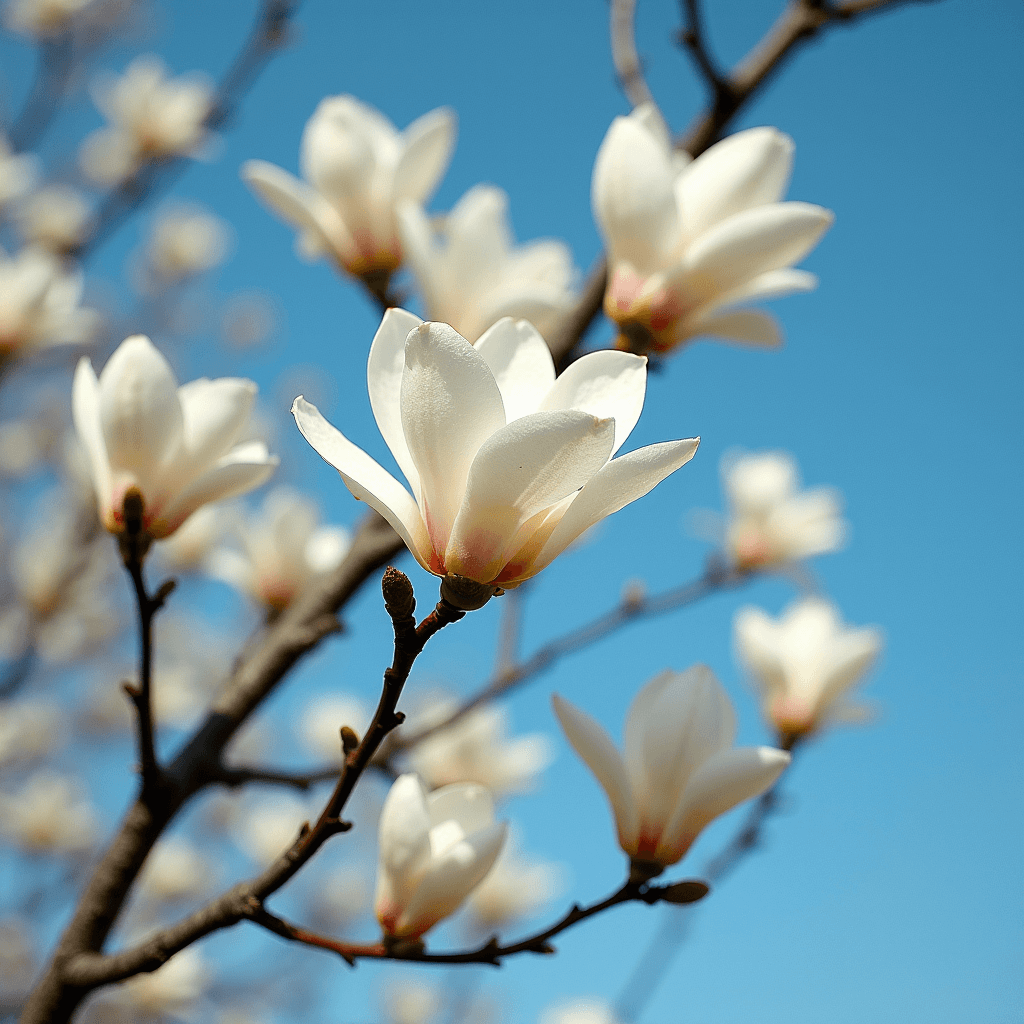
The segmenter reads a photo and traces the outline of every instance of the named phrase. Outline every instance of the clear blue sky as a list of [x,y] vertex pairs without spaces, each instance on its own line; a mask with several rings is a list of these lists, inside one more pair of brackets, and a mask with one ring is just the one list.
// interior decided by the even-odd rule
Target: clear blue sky
[[[771,828],[767,846],[705,903],[692,937],[643,1020],[780,1024],[1011,1024],[1024,1015],[1022,874],[1021,467],[1021,111],[1024,8],[1008,0],[947,0],[905,7],[850,29],[838,29],[802,52],[736,126],[775,124],[797,140],[791,196],[835,209],[836,225],[804,265],[822,277],[819,291],[775,304],[789,339],[782,352],[760,353],[703,342],[683,352],[649,383],[647,407],[630,444],[701,434],[698,457],[648,498],[608,521],[597,541],[546,570],[527,607],[526,649],[613,604],[628,577],[660,590],[699,573],[705,548],[685,530],[690,508],[719,508],[718,459],[732,447],[792,450],[808,484],[834,484],[844,492],[854,533],[847,551],[818,560],[817,571],[849,622],[883,626],[887,650],[866,691],[881,709],[875,725],[829,735],[807,750],[789,777],[790,808]],[[600,248],[588,201],[592,159],[612,117],[628,109],[612,78],[604,2],[341,4],[311,0],[299,11],[296,43],[266,70],[215,162],[191,168],[174,192],[208,203],[235,225],[236,253],[219,276],[222,290],[264,289],[277,295],[287,321],[277,344],[252,356],[199,346],[181,361],[183,375],[247,374],[257,379],[281,424],[282,477],[312,489],[335,521],[354,522],[359,506],[285,421],[288,394],[276,385],[283,367],[296,361],[330,376],[325,413],[377,457],[386,458],[365,398],[365,356],[377,317],[355,286],[292,254],[292,232],[259,207],[236,176],[241,161],[258,156],[294,171],[302,126],[322,96],[348,91],[379,107],[400,126],[440,103],[457,108],[459,148],[432,208],[443,211],[478,180],[508,189],[517,236],[562,236],[585,269]],[[569,661],[508,703],[518,728],[552,733],[560,751],[539,793],[509,806],[530,851],[571,866],[566,901],[595,899],[619,884],[621,867],[602,794],[559,736],[547,700],[553,688],[599,716],[618,737],[623,712],[638,687],[659,669],[705,661],[713,666],[737,701],[743,742],[763,742],[764,730],[731,653],[731,616],[747,600],[777,613],[791,598],[786,584],[767,582],[634,630]],[[625,908],[566,934],[556,958],[519,960],[484,977],[514,1024],[530,1021],[558,993],[614,997],[659,918],[658,909]],[[222,71],[255,5],[167,3],[162,24],[145,43],[180,70]],[[673,40],[678,4],[641,2],[637,35],[652,89],[673,129],[681,130],[704,101],[702,90]],[[370,696],[387,653],[378,599],[372,592],[354,605],[350,631],[295,680],[298,695],[333,686]],[[438,638],[424,657],[420,676],[470,688],[486,674],[497,608]],[[708,3],[711,37],[724,64],[734,60],[766,29],[780,4],[761,0]],[[369,964],[353,972],[323,957],[321,983],[333,1000],[324,1020],[361,1021],[381,971]],[[94,270],[114,278],[136,236],[128,229],[102,250]],[[694,874],[729,830],[728,822],[701,842],[676,874]],[[22,83],[23,52],[6,46],[7,80]],[[278,951],[277,940],[259,935],[250,945],[254,958]],[[426,605],[435,585],[406,561]]]

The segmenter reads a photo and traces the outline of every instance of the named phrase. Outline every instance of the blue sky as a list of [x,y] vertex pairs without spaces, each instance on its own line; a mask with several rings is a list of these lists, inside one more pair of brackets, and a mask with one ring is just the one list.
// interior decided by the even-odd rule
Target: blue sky
[[[771,825],[767,845],[702,906],[691,938],[649,1006],[644,1021],[873,1024],[1018,1021],[1024,1013],[1021,758],[1021,333],[1018,301],[1022,266],[1020,70],[1024,9],[1006,0],[917,3],[825,37],[802,52],[735,125],[775,124],[797,140],[790,197],[831,207],[837,223],[804,265],[822,278],[819,291],[774,304],[788,336],[784,350],[764,354],[702,341],[679,354],[649,381],[647,405],[630,445],[701,434],[696,459],[644,500],[607,521],[597,540],[544,571],[526,606],[525,649],[611,606],[630,577],[660,590],[698,574],[707,548],[686,531],[690,509],[720,507],[718,460],[730,448],[790,450],[808,483],[841,488],[853,530],[847,551],[819,559],[814,568],[850,623],[881,625],[887,649],[866,690],[880,710],[873,726],[829,734],[803,752],[788,779],[788,811]],[[459,145],[432,209],[445,210],[476,181],[490,181],[508,190],[516,235],[564,237],[584,270],[601,248],[588,203],[592,159],[612,117],[628,109],[611,73],[604,2],[356,5],[310,0],[298,14],[295,41],[263,74],[214,162],[194,165],[173,192],[208,204],[235,225],[235,252],[217,282],[225,293],[256,288],[277,295],[284,321],[275,344],[244,356],[203,344],[178,356],[182,376],[244,374],[257,379],[279,428],[283,478],[313,490],[334,521],[355,522],[359,506],[287,423],[281,371],[300,362],[305,380],[328,376],[324,412],[375,457],[386,458],[365,397],[364,357],[378,317],[353,284],[294,258],[291,231],[256,204],[236,175],[242,160],[261,157],[295,172],[302,126],[322,96],[351,91],[402,125],[441,103],[457,108]],[[776,613],[791,599],[791,587],[773,579],[633,630],[567,661],[508,703],[517,728],[555,735],[559,752],[538,793],[510,805],[528,850],[571,867],[565,901],[596,899],[619,884],[621,867],[602,794],[557,733],[547,700],[553,688],[598,716],[619,736],[623,712],[639,686],[660,669],[705,661],[721,676],[738,706],[742,743],[766,738],[731,651],[731,614],[749,601]],[[522,959],[484,977],[514,1023],[531,1021],[556,994],[615,997],[660,916],[658,909],[631,906],[562,936],[555,958]],[[349,632],[310,662],[275,704],[279,714],[312,690],[339,688],[370,696],[387,652],[378,599],[371,591],[352,607]],[[174,70],[223,70],[255,4],[164,4],[159,24],[140,45],[161,52]],[[651,87],[673,129],[683,129],[705,97],[673,39],[679,5],[661,0],[639,5],[638,40]],[[493,606],[438,638],[425,655],[417,677],[469,689],[487,674],[497,610]],[[736,60],[769,25],[779,5],[765,0],[708,3],[711,38],[724,64]],[[365,964],[354,974],[324,957],[320,983],[333,1002],[329,1020],[364,1020],[382,969]],[[134,225],[111,239],[92,270],[113,280],[138,237]],[[730,831],[726,821],[702,840],[675,875],[694,874]],[[26,81],[27,51],[4,44],[5,77],[14,94]],[[434,599],[434,582],[405,560],[425,606]],[[259,935],[243,948],[264,957],[278,940]],[[85,108],[69,113],[67,125],[91,125],[99,116]],[[130,48],[108,62],[120,70]]]

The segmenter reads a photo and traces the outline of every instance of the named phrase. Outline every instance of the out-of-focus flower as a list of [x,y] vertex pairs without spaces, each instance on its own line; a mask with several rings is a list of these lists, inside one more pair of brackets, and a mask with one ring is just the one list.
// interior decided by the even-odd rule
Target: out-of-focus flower
[[776,565],[836,550],[843,545],[847,527],[841,516],[841,495],[834,488],[822,487],[800,492],[797,468],[791,456],[783,452],[769,452],[723,459],[723,479],[731,514],[726,528],[725,545],[728,557],[738,568],[749,569]]
[[383,994],[382,1004],[387,1024],[424,1024],[435,1017],[443,1007],[444,1001],[440,992],[436,987],[417,981],[401,979],[395,982],[389,982]]
[[246,812],[240,814],[231,827],[235,844],[257,864],[264,867],[272,863],[286,851],[295,840],[303,823],[311,818],[311,809],[309,803],[296,795],[288,793],[277,793],[270,797],[266,797]]
[[27,243],[60,255],[73,249],[84,241],[89,233],[92,216],[90,205],[80,191],[68,185],[56,184],[37,190],[17,207],[16,216],[20,233]]
[[96,330],[99,320],[96,311],[79,306],[83,287],[83,277],[80,271],[64,273],[58,260],[52,255],[38,248],[26,247],[14,257],[9,257],[0,249],[0,360],[36,348],[62,344],[81,344],[87,342]]
[[227,254],[230,235],[228,226],[224,221],[200,208],[187,207],[163,214],[153,225],[145,250],[144,265],[141,269],[139,285],[147,292],[158,292],[208,271],[221,263]]
[[422,294],[428,318],[449,324],[470,341],[475,341],[493,324],[505,316],[527,319],[546,337],[572,304],[575,273],[571,252],[563,242],[546,238],[516,247],[508,222],[508,195],[499,188],[479,184],[466,193],[447,216],[434,225],[418,204],[405,202],[399,208],[401,235],[406,258]]
[[[407,760],[411,768],[420,775],[431,789],[459,782],[475,782],[488,788],[496,799],[531,789],[538,776],[551,761],[553,753],[548,737],[542,734],[532,734],[511,739],[506,736],[507,716],[504,710],[491,705],[484,705],[466,714],[451,726],[429,736],[417,743],[408,751]],[[415,734],[445,720],[458,707],[458,701],[449,695],[433,694],[419,712],[410,715],[408,728]]]
[[614,1014],[612,1007],[604,1001],[596,999],[575,999],[567,1002],[561,1002],[546,1009],[541,1015],[540,1024],[618,1024],[618,1020]]
[[139,880],[139,888],[142,893],[152,898],[165,901],[175,901],[199,896],[208,890],[213,879],[211,865],[189,841],[179,837],[174,837],[160,842],[147,859]]
[[221,324],[221,335],[224,342],[233,347],[241,349],[257,346],[266,341],[276,330],[282,318],[281,310],[271,296],[256,291],[237,294],[227,301],[223,309]]
[[876,628],[852,628],[844,626],[834,605],[818,598],[807,598],[792,604],[779,619],[773,619],[757,607],[745,607],[735,615],[734,634],[738,654],[760,691],[765,718],[785,737],[802,736],[834,723],[864,721],[868,709],[846,702],[847,693],[871,667],[882,647],[881,631]]
[[499,932],[521,919],[531,917],[557,894],[561,886],[562,873],[556,864],[525,857],[509,846],[501,854],[491,870],[471,894],[467,902],[475,927],[486,934]]
[[197,510],[170,536],[164,539],[157,552],[161,565],[171,572],[195,572],[203,569],[208,557],[223,535],[225,528],[223,509],[208,505]]
[[57,745],[60,739],[62,720],[55,705],[43,702],[27,701],[7,701],[0,705],[0,767],[43,756]]
[[735,714],[725,691],[710,669],[699,664],[681,673],[666,670],[640,689],[629,710],[624,731],[624,755],[620,753],[598,721],[555,694],[554,709],[569,741],[605,790],[615,818],[620,845],[633,861],[665,866],[679,862],[706,825],[742,801],[758,795],[770,787],[790,761],[790,753],[766,747],[732,748],[736,729]]
[[16,919],[9,918],[0,922],[0,996],[7,998],[20,999],[28,994],[37,970],[30,935],[24,923]]
[[169,78],[163,62],[154,55],[142,55],[131,62],[122,76],[109,74],[97,82],[93,91],[94,102],[111,124],[87,136],[80,152],[80,163],[84,172],[93,180],[102,185],[116,184],[135,173],[145,162],[191,155],[207,140],[206,120],[212,110],[213,88],[204,78],[194,75]]
[[311,501],[291,488],[279,487],[268,493],[259,512],[244,518],[240,515],[234,523],[234,532],[241,542],[242,551],[222,546],[211,553],[208,563],[210,571],[270,610],[282,611],[312,578],[336,568],[345,558],[351,543],[349,532],[339,526],[318,526],[318,511]]
[[59,34],[68,30],[76,16],[91,4],[94,0],[8,0],[4,10],[3,23],[10,31],[35,39],[45,38]]
[[200,379],[179,386],[168,363],[146,336],[129,337],[113,354],[98,379],[88,358],[80,360],[74,379],[73,410],[77,432],[89,455],[101,522],[108,531],[116,534],[125,531],[123,509],[126,492],[135,487],[144,501],[142,530],[155,540],[170,535],[200,506],[245,492],[264,482],[278,463],[261,441],[235,445],[247,426],[257,390],[254,382],[240,378]]
[[376,916],[386,936],[416,939],[441,920],[454,912],[490,870],[504,843],[507,826],[495,821],[492,799],[484,787],[469,783],[452,785],[428,793],[415,773],[400,776],[392,787],[382,809],[379,827],[379,862],[375,906]]
[[343,930],[370,908],[370,882],[363,870],[351,865],[342,865],[316,880],[315,888],[308,898],[310,916],[335,932]]
[[413,493],[347,439],[300,396],[292,406],[296,421],[307,440],[340,474],[354,496],[367,502],[389,521],[424,568],[438,576],[453,575],[492,587],[512,587],[537,574],[590,526],[643,495],[693,456],[699,439],[663,442],[611,459],[638,420],[646,388],[646,362],[627,353],[602,351],[583,356],[557,379],[548,345],[528,322],[499,320],[474,346],[446,324],[424,323],[406,311],[388,310],[371,346],[367,370],[370,401],[380,429]]
[[341,760],[340,727],[349,726],[361,737],[370,721],[371,715],[363,702],[354,696],[333,694],[314,698],[306,706],[301,716],[299,732],[304,745],[317,756],[327,761]]
[[834,218],[828,210],[803,202],[780,202],[788,186],[794,147],[791,138],[771,127],[752,128],[724,139],[693,161],[674,151],[661,115],[648,103],[612,123],[596,159],[591,190],[594,212],[609,251],[609,281],[605,295],[605,312],[621,328],[620,346],[639,351],[667,351],[697,335],[710,335],[752,345],[778,345],[782,339],[777,321],[764,312],[733,307],[753,301],[814,289],[816,277],[791,267],[813,249]]
[[193,1006],[204,994],[211,981],[211,971],[200,950],[195,947],[189,947],[176,954],[156,971],[134,976],[115,989],[106,999],[129,1010],[134,1021],[167,1020],[168,1015],[185,1020]]
[[[13,154],[4,136],[0,134],[0,211],[9,203],[26,195],[34,185],[38,174],[38,159],[32,154]],[[8,4],[7,11],[12,9]]]
[[385,278],[403,262],[396,221],[396,207],[403,199],[423,203],[430,197],[448,166],[456,135],[455,113],[447,108],[434,109],[400,132],[380,112],[349,95],[324,98],[305,127],[299,161],[306,181],[299,180],[279,167],[256,159],[243,164],[241,176],[265,203],[299,230],[298,249],[307,259],[327,255],[352,276],[371,279],[378,275]]
[[30,776],[19,792],[12,794],[0,793],[0,833],[26,851],[60,854],[80,853],[91,847],[97,835],[97,823],[95,811],[75,779],[64,776],[40,772]]

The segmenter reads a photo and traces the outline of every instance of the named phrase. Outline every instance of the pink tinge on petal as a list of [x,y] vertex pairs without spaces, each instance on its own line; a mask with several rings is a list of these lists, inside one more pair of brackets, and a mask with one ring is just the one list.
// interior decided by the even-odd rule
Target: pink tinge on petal
[[633,307],[643,287],[644,281],[631,268],[617,267],[613,274],[606,293],[606,305],[609,310],[628,314]]
[[814,727],[814,709],[810,702],[803,698],[790,695],[773,698],[770,707],[770,717],[772,721],[779,730],[786,733],[800,733],[805,732]]

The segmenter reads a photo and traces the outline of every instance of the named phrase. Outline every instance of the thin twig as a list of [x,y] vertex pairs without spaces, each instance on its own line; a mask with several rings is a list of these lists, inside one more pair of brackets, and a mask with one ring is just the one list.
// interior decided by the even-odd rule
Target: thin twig
[[74,65],[72,32],[66,31],[51,39],[44,39],[39,42],[36,75],[24,104],[11,126],[8,136],[8,142],[14,152],[21,152],[31,149],[41,138],[51,123],[63,99]]
[[613,63],[621,86],[633,107],[646,103],[654,103],[654,98],[643,76],[643,69],[637,52],[635,38],[635,16],[636,0],[612,0],[610,19],[611,46]]
[[711,53],[710,44],[707,38],[700,0],[682,0],[684,27],[679,34],[680,41],[689,49],[692,58],[705,80],[711,93],[713,103],[716,107],[729,98],[731,90],[727,77],[723,75]]

